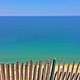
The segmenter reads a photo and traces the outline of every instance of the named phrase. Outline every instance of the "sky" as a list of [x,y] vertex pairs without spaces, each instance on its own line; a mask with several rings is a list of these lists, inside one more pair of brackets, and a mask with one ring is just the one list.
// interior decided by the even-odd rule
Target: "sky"
[[79,16],[80,14],[80,0],[0,0],[0,16]]

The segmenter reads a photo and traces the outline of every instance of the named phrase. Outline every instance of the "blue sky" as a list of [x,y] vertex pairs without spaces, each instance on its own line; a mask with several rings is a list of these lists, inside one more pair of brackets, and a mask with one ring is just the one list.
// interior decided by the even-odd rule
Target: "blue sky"
[[69,17],[69,15],[74,16],[72,15],[79,16],[80,14],[80,0],[0,0],[0,14],[1,16],[4,15],[2,16],[7,15],[13,16],[11,15],[17,16],[15,15],[21,16],[19,15],[24,16],[30,16],[28,15],[33,16],[45,16],[43,15],[48,16],[57,16],[55,15],[61,16],[59,15],[63,16],[67,15],[66,16],[68,15]]

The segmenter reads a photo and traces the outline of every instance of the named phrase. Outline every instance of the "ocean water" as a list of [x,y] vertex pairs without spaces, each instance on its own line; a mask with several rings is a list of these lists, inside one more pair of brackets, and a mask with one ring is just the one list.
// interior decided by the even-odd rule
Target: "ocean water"
[[28,16],[30,17],[25,16],[23,17],[18,16],[12,17],[6,16],[8,17],[0,17],[0,62],[14,62],[18,60],[18,61],[22,61],[31,60],[31,59],[35,61],[36,60],[44,60],[48,59],[55,58],[60,61],[61,59],[62,61],[64,60],[65,62],[75,60],[76,62],[80,60],[80,17],[78,16],[71,17],[67,16],[61,17],[57,16],[53,17],[47,17],[49,16],[42,17],[36,16],[32,17]]

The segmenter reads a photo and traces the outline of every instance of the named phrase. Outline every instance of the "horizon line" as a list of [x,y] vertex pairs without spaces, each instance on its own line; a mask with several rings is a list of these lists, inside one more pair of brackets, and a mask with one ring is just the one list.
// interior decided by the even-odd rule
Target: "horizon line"
[[80,17],[80,15],[0,15],[0,17]]

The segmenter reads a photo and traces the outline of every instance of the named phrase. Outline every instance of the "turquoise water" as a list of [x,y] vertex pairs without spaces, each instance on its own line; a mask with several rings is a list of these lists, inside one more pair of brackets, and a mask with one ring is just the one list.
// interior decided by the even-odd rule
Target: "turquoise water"
[[13,62],[18,60],[20,61],[24,61],[32,59],[35,60],[42,60],[50,58],[57,58],[59,60],[63,59],[65,61],[71,61],[72,59],[76,61],[79,61],[80,59],[80,17],[61,17],[21,17],[17,16],[19,17],[0,17],[0,61],[3,62]]

